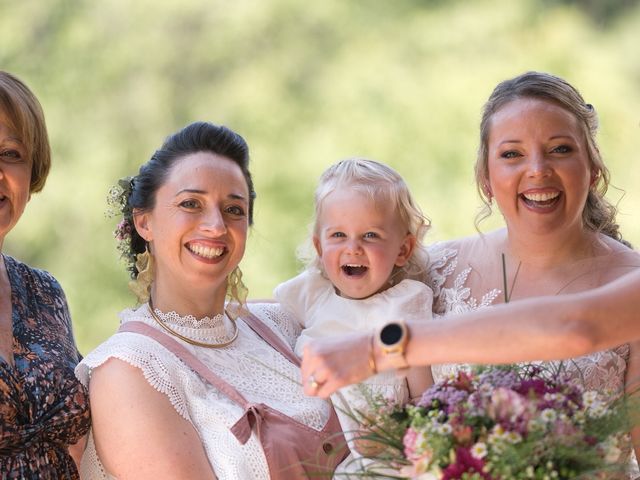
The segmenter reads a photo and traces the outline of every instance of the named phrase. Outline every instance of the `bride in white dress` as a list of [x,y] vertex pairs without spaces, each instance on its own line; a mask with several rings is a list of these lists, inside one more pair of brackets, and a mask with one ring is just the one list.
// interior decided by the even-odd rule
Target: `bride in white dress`
[[[606,284],[640,266],[640,256],[624,243],[615,223],[615,209],[602,197],[608,182],[608,174],[595,144],[597,121],[593,107],[585,103],[579,93],[562,79],[546,74],[531,72],[498,84],[485,106],[481,126],[481,142],[476,169],[476,182],[488,209],[494,200],[506,223],[506,228],[489,233],[435,245],[431,248],[431,275],[429,281],[434,291],[434,314],[444,316],[526,298],[580,292]],[[624,393],[633,394],[640,384],[640,345],[635,342],[563,362],[568,374],[587,388],[605,392],[613,399]],[[432,365],[433,377],[437,381],[468,365]],[[637,430],[634,434],[636,441],[640,438]]]

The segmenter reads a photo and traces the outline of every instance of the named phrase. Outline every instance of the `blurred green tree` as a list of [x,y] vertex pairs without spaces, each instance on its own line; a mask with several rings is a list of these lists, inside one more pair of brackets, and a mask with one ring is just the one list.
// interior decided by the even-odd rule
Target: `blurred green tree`
[[[292,0],[196,0],[188,2],[57,0],[0,0],[0,67],[21,76],[39,96],[46,112],[54,153],[53,171],[44,192],[32,198],[24,218],[5,243],[6,252],[52,272],[62,283],[69,299],[80,349],[87,351],[116,330],[116,312],[134,302],[126,289],[127,275],[118,261],[112,232],[117,220],[104,218],[106,192],[119,177],[133,174],[168,134],[197,118],[225,124],[241,133],[250,145],[258,195],[255,225],[243,266],[252,297],[268,297],[273,287],[299,270],[294,250],[306,237],[316,179],[328,165],[344,157],[365,156],[389,163],[404,175],[434,226],[429,242],[472,233],[478,201],[471,173],[477,145],[480,108],[497,82],[528,70],[546,70],[564,77],[578,87],[601,115],[600,145],[616,186],[610,192],[613,202],[622,199],[619,219],[627,239],[640,245],[640,182],[638,154],[640,58],[637,54],[640,6],[632,1],[596,2],[585,0],[475,0],[324,1],[311,3]],[[481,228],[488,230],[501,223],[496,213]]]

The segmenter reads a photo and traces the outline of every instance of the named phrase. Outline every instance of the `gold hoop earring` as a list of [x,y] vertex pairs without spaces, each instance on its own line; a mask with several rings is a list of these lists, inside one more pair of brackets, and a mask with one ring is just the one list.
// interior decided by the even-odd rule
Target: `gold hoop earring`
[[242,280],[243,273],[238,266],[227,276],[227,289],[226,296],[232,301],[238,302],[238,311],[233,313],[241,314],[246,308],[246,300],[248,296],[248,289]]
[[138,272],[136,279],[130,281],[128,285],[130,290],[133,292],[140,304],[145,303],[149,300],[151,286],[153,279],[154,263],[153,258],[148,249],[148,247],[146,247],[144,252],[136,256],[136,261],[135,265]]

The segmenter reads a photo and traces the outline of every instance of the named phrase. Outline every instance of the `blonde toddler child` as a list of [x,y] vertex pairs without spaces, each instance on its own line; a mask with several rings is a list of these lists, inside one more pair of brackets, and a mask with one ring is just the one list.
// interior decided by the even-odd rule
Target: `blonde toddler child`
[[[405,182],[398,173],[386,165],[368,159],[347,159],[333,165],[322,174],[315,195],[315,217],[311,237],[313,255],[307,261],[307,268],[300,274],[275,288],[274,298],[300,322],[303,330],[295,346],[296,355],[302,356],[305,344],[314,339],[341,336],[354,332],[373,331],[392,320],[412,321],[423,320],[430,315],[433,298],[432,290],[423,282],[411,279],[423,276],[427,263],[426,251],[421,242],[430,224],[414,201]],[[391,372],[380,373],[360,384],[342,388],[332,398],[352,453],[336,472],[342,478],[354,478],[347,473],[362,467],[362,451],[355,439],[360,428],[358,418],[367,411],[371,397],[382,396],[390,402],[402,404],[419,395],[433,382],[428,368],[411,368],[401,375]]]

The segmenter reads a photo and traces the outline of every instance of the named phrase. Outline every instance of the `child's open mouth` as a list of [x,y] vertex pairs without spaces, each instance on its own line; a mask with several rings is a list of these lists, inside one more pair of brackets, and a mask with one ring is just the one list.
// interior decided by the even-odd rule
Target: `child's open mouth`
[[346,264],[341,267],[344,273],[348,276],[359,276],[363,275],[367,272],[368,268],[367,266],[356,264]]

